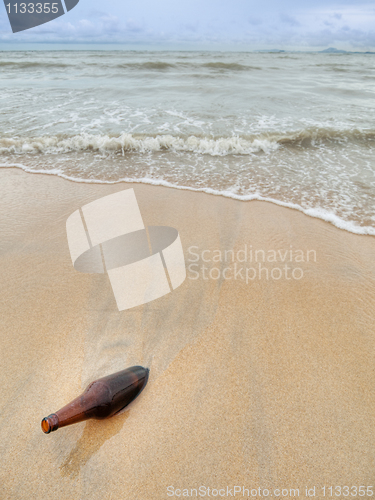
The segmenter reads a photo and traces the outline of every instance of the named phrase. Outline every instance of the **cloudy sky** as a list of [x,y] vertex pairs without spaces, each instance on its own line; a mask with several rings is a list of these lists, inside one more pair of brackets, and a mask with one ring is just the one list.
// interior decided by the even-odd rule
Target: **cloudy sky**
[[278,0],[161,0],[139,0],[131,2],[127,0],[80,0],[79,4],[67,14],[42,26],[17,34],[11,32],[4,5],[0,5],[0,46],[12,42],[34,43],[39,42],[82,43],[116,43],[136,47],[143,47],[187,49],[199,48],[252,50],[277,48],[282,49],[313,50],[334,47],[341,49],[362,51],[375,50],[375,0],[358,1],[350,0],[286,0],[282,2]]

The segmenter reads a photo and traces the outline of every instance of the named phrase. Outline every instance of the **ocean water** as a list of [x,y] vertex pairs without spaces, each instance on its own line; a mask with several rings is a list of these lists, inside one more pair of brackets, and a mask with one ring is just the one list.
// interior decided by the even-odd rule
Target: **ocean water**
[[268,200],[326,220],[341,228],[360,234],[375,235],[375,55],[369,54],[173,52],[89,51],[53,51],[47,52],[0,52],[0,167],[15,166],[31,172],[43,172],[81,182],[113,183],[126,180],[197,190],[243,200]]

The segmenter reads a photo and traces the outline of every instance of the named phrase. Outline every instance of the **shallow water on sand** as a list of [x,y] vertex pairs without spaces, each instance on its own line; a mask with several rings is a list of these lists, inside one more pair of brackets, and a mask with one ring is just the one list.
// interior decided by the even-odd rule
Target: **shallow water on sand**
[[267,199],[329,221],[342,228],[361,234],[375,234],[374,200],[375,196],[375,102],[374,98],[375,82],[374,56],[370,54],[168,52],[83,51],[72,52],[1,52],[0,57],[1,114],[0,119],[0,166],[16,165],[26,170],[44,172],[86,182],[115,182],[125,180],[200,190],[243,200]]

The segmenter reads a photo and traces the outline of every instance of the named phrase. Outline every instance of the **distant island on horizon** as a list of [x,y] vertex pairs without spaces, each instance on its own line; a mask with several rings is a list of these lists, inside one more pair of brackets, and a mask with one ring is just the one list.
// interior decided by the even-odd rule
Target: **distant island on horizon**
[[254,52],[275,53],[280,53],[301,52],[314,52],[318,53],[335,54],[375,54],[375,52],[373,51],[348,51],[340,49],[338,49],[334,47],[330,47],[328,48],[323,50],[317,51],[307,51],[291,50],[271,49],[267,49],[257,50]]

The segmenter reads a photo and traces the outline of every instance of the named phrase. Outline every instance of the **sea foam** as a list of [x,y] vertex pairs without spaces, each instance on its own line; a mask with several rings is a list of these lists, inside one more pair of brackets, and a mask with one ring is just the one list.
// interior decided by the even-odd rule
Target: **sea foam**
[[375,236],[375,227],[369,226],[361,226],[351,221],[344,220],[333,212],[320,207],[312,208],[305,208],[295,203],[285,202],[269,197],[265,197],[257,193],[249,195],[239,195],[230,190],[218,190],[207,187],[194,187],[175,184],[162,179],[155,179],[146,177],[134,178],[124,178],[114,181],[95,179],[80,178],[65,174],[58,168],[47,170],[30,168],[20,163],[0,163],[0,168],[19,168],[28,173],[52,175],[57,176],[70,181],[91,184],[115,184],[123,182],[132,183],[139,183],[198,192],[203,192],[210,195],[221,196],[245,202],[254,200],[269,202],[287,208],[299,211],[311,217],[320,219],[332,224],[338,228],[359,235],[368,235]]
[[134,152],[145,153],[162,151],[183,152],[193,152],[215,156],[223,156],[233,154],[249,154],[262,151],[267,152],[276,150],[279,146],[277,142],[265,138],[257,138],[250,140],[236,136],[232,137],[224,137],[215,139],[202,137],[190,136],[185,138],[171,135],[137,136],[127,133],[123,133],[115,138],[108,135],[82,133],[71,137],[48,136],[19,138],[14,139],[6,138],[0,140],[0,153],[4,154],[41,153],[64,153],[72,151],[119,152]]
[[190,152],[215,156],[238,155],[247,155],[260,152],[269,153],[275,151],[281,146],[300,146],[307,147],[329,142],[345,143],[353,141],[365,144],[375,140],[375,130],[361,130],[357,129],[347,130],[340,130],[321,127],[309,127],[299,130],[283,132],[261,133],[245,136],[233,135],[226,137],[212,137],[193,135],[185,136],[166,134],[159,134],[151,135],[124,133],[114,136],[107,134],[91,134],[83,132],[73,136],[49,136],[10,138],[0,138],[0,154],[47,153],[60,153],[86,151],[90,151],[106,153],[117,152],[130,152],[149,153],[162,151],[181,152]]

